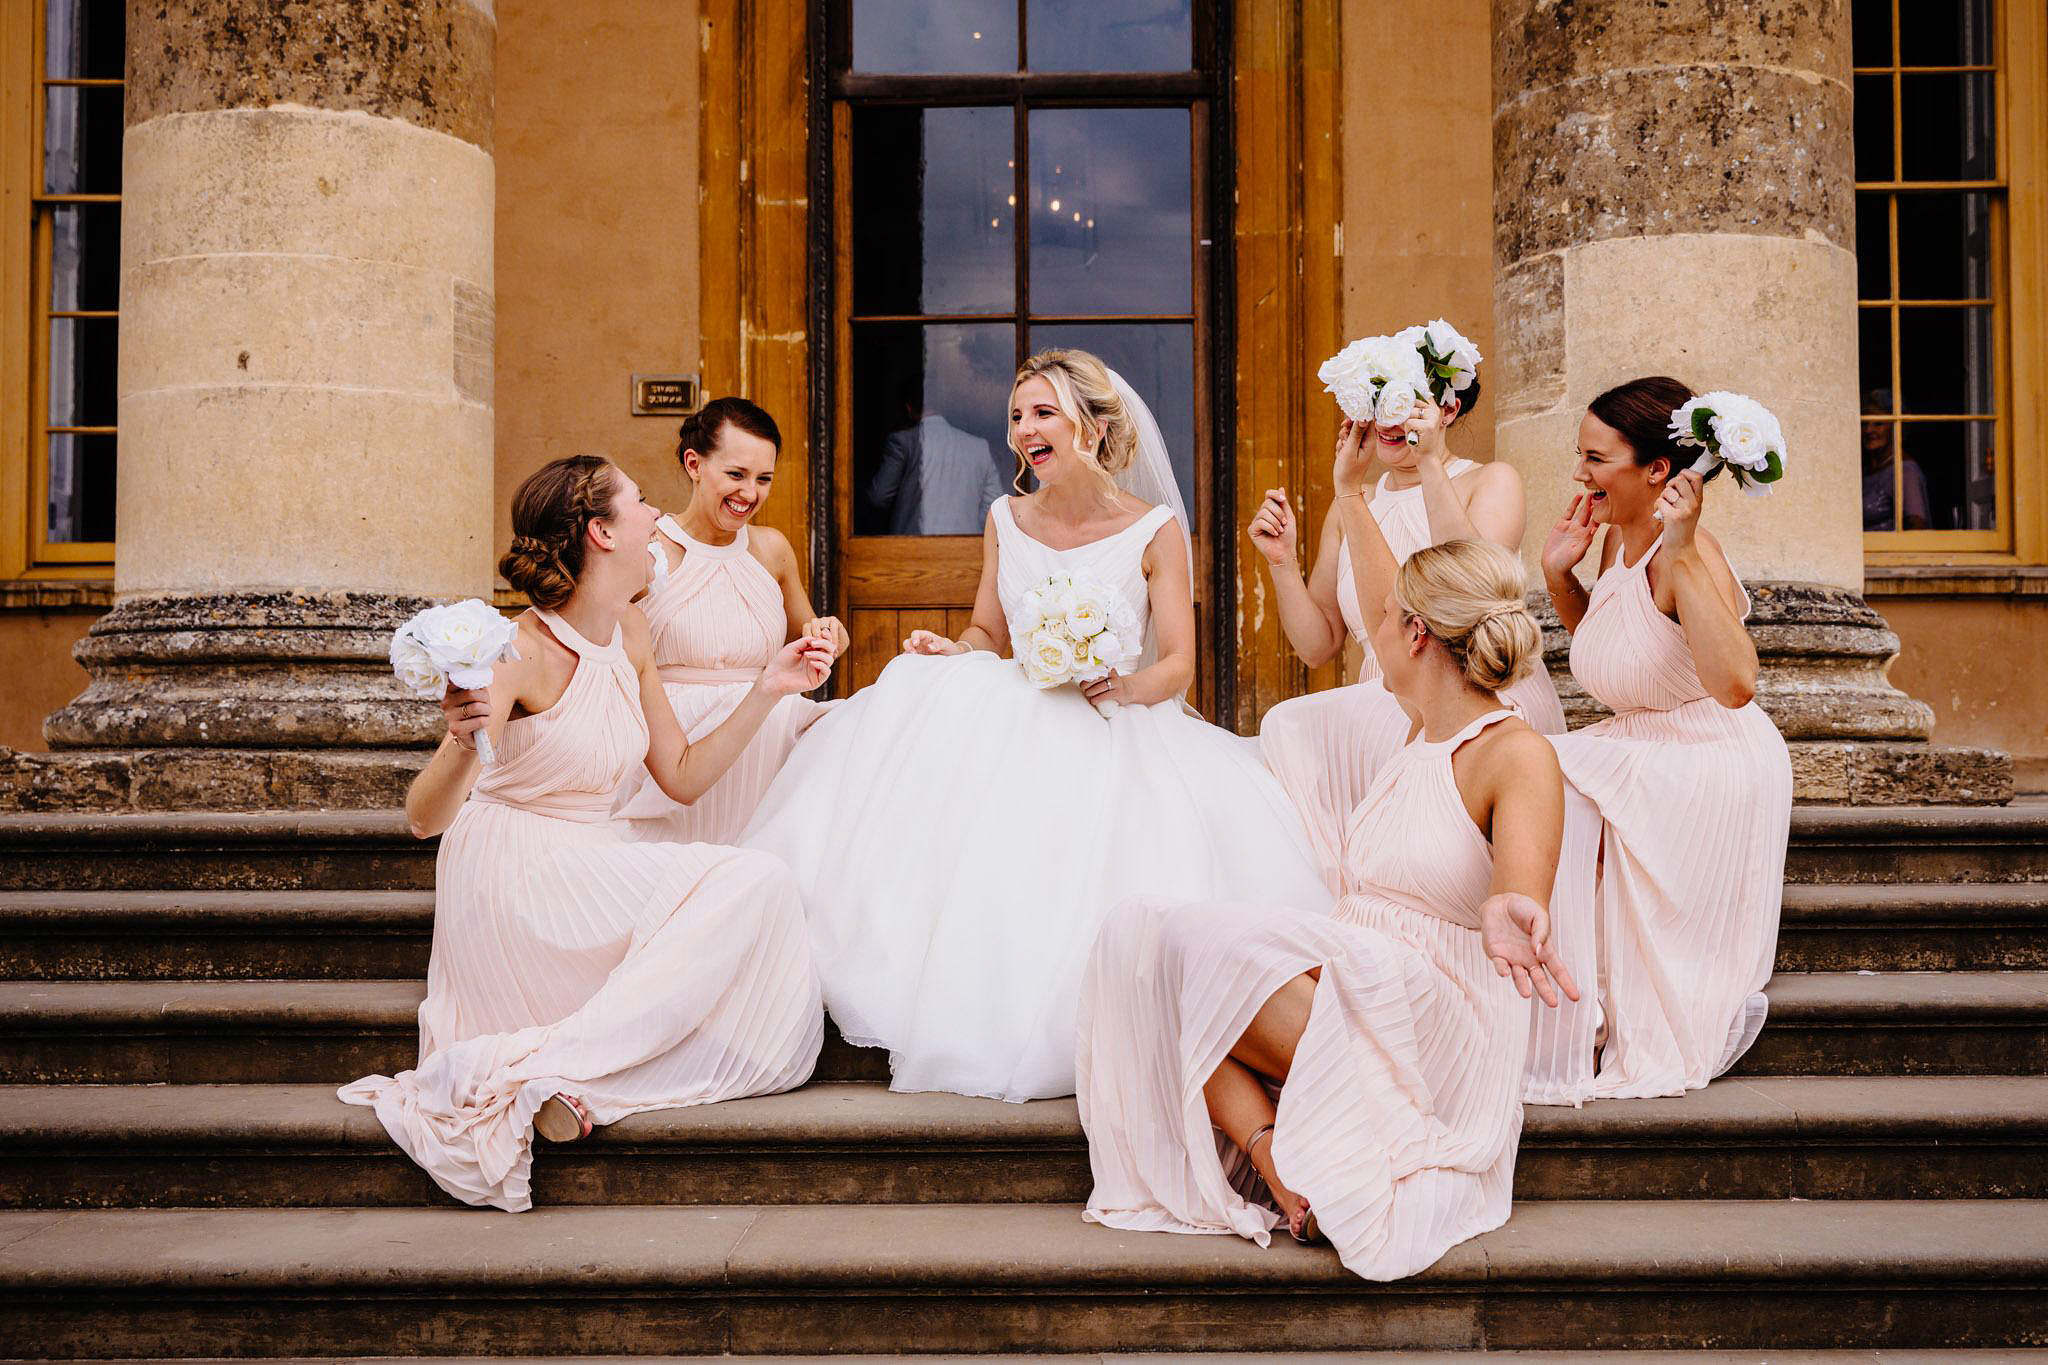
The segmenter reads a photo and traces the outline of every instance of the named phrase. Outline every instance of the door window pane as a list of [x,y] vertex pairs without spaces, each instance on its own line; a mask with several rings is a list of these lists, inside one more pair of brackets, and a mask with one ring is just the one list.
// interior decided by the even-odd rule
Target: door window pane
[[853,0],[853,70],[864,73],[913,74],[1010,72],[1017,68],[1017,15],[1014,0]]
[[1187,313],[1191,305],[1192,149],[1190,112],[1184,108],[1157,109],[1040,109],[1030,113],[1032,219],[1030,244],[1031,304],[1034,314]]
[[[1898,473],[1896,466],[1899,444],[1899,423],[1873,415],[1873,394],[1865,394],[1865,415],[1861,425],[1863,526],[1865,531],[1891,531],[1928,528],[1924,475],[1915,467],[1903,511],[1907,524],[1902,527],[1897,485]],[[1877,395],[1878,411],[1888,410],[1889,395]]]
[[1859,298],[1888,298],[1890,294],[1889,196],[1883,193],[1865,192],[1856,195],[1856,248]]
[[1907,74],[1901,76],[1902,173],[1906,180],[1988,179],[1994,177],[1992,77],[1989,73]]
[[1929,528],[1937,530],[1992,530],[1996,523],[1996,495],[1994,426],[1988,422],[1909,422],[1900,424],[1901,469],[1905,485],[1901,513],[1910,521],[1917,490],[1923,487]]
[[51,209],[51,265],[49,285],[49,307],[56,311],[111,311],[118,307],[120,212],[119,204],[60,204]]
[[46,89],[44,137],[44,190],[51,194],[112,194],[120,191],[121,147],[124,128],[123,91],[117,87],[54,86]]
[[1859,75],[1854,78],[1853,148],[1855,177],[1859,182],[1894,180],[1892,94],[1892,77],[1888,75]]
[[989,502],[1010,490],[1016,462],[1007,446],[1007,402],[1014,369],[1016,334],[1012,324],[915,324],[869,323],[854,325],[852,339],[854,521],[856,534],[974,535],[981,533]]
[[46,21],[46,76],[55,79],[122,79],[125,41],[125,6],[122,0],[47,0]]
[[1992,60],[1990,0],[1903,0],[1898,9],[1902,61],[1909,66],[1988,65]]
[[1159,427],[1182,496],[1192,516],[1197,505],[1194,470],[1195,446],[1194,393],[1195,389],[1194,334],[1190,324],[1057,324],[1033,326],[1029,342],[1033,352],[1053,347],[1072,347],[1092,352],[1123,378],[1151,410]]
[[114,540],[115,454],[116,438],[112,435],[59,433],[49,436],[49,497],[45,539],[51,543],[105,542]]
[[1892,312],[1887,308],[1860,308],[1859,313],[1859,373],[1861,386],[1865,395],[1865,411],[1872,411],[1870,394],[1881,390],[1885,395],[1881,407],[1885,412],[1894,410],[1890,393],[1892,382],[1891,327]]
[[854,301],[856,314],[998,313],[1012,310],[1015,292],[1015,238],[1013,112],[1006,107],[926,108],[883,106],[856,109],[852,128]]
[[1991,350],[1991,311],[1989,307],[1947,308],[1901,308],[1898,319],[1902,410],[1911,414],[1946,415],[1955,414],[1992,415],[1993,358]]
[[1106,4],[1101,0],[1029,0],[1027,11],[1028,64],[1032,70],[1049,72],[1186,71],[1193,66],[1193,30],[1190,0],[1118,0]]
[[117,320],[110,318],[56,318],[49,322],[50,425],[54,427],[75,426],[114,426],[116,417]]
[[1908,193],[1898,197],[1899,281],[1901,299],[1988,299],[1990,287],[1990,196],[1980,192],[1960,193]]

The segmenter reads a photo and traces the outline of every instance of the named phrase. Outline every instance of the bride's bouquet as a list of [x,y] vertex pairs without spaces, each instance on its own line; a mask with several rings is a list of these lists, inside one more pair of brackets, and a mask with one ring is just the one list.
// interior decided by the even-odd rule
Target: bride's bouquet
[[1439,318],[1426,325],[1412,325],[1395,334],[1396,339],[1414,346],[1422,360],[1430,391],[1437,402],[1442,403],[1471,386],[1483,357],[1475,345],[1447,321]]
[[[469,599],[454,604],[427,608],[400,626],[391,638],[390,657],[396,678],[411,695],[424,700],[438,700],[450,685],[466,691],[490,686],[494,665],[502,659],[519,657],[515,645],[517,624],[480,599]],[[487,729],[475,733],[479,760],[487,766],[496,760]]]
[[1778,419],[1758,401],[1743,395],[1722,390],[1695,396],[1672,413],[1669,431],[1678,444],[1702,448],[1704,452],[1690,468],[1706,477],[1724,463],[1747,493],[1764,496],[1784,474],[1785,442]]
[[[1028,680],[1040,689],[1099,681],[1113,670],[1127,671],[1142,652],[1142,633],[1134,613],[1116,592],[1088,576],[1054,574],[1024,594],[1019,617],[1013,624],[1016,654]],[[1117,702],[1093,703],[1105,718],[1117,710]]]
[[1352,422],[1376,422],[1385,427],[1394,427],[1407,420],[1430,389],[1430,377],[1416,339],[1397,335],[1367,337],[1354,341],[1319,367],[1318,376]]

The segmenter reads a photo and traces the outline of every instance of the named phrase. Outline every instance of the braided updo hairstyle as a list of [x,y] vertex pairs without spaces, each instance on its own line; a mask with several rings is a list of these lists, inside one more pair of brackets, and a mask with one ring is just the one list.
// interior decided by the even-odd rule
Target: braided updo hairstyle
[[1416,551],[1397,571],[1393,595],[1403,611],[1422,618],[1431,636],[1442,642],[1471,684],[1489,691],[1498,691],[1526,675],[1541,656],[1542,634],[1524,599],[1524,575],[1518,558],[1500,545],[1481,539],[1454,539]]
[[498,565],[499,573],[537,608],[554,609],[568,600],[583,569],[588,524],[611,515],[617,490],[616,471],[608,461],[592,454],[557,459],[533,473],[518,488],[512,502],[513,541]]
[[[1053,390],[1058,408],[1075,427],[1077,441],[1084,446],[1094,438],[1093,468],[1114,493],[1116,476],[1129,466],[1136,454],[1137,436],[1134,423],[1102,360],[1079,349],[1048,349],[1029,357],[1013,379],[1012,400],[1018,387],[1033,377],[1044,379]],[[1018,459],[1019,478],[1028,465],[1015,444],[1014,427],[1008,442]]]
[[[1679,445],[1670,430],[1671,414],[1696,395],[1685,383],[1667,376],[1652,376],[1633,379],[1602,392],[1587,405],[1591,414],[1620,434],[1630,445],[1636,466],[1646,467],[1661,457],[1669,462],[1666,480],[1691,466],[1698,452]],[[1704,477],[1710,479],[1720,472],[1720,464]]]

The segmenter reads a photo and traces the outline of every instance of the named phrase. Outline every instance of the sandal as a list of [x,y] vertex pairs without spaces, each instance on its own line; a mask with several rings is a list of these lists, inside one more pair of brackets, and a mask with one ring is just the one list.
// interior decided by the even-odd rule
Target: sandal
[[583,1104],[567,1094],[559,1093],[546,1100],[535,1113],[533,1122],[534,1130],[543,1138],[551,1142],[562,1143],[589,1136],[593,1130],[593,1125]]

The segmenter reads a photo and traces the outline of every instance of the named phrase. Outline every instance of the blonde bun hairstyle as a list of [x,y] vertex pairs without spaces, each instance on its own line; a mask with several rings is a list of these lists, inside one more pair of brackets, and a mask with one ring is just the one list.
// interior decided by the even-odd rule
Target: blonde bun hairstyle
[[[1085,451],[1093,440],[1092,467],[1113,496],[1116,490],[1116,476],[1129,467],[1136,454],[1137,436],[1134,422],[1103,361],[1088,352],[1076,349],[1051,349],[1032,355],[1017,372],[1012,386],[1012,408],[1017,388],[1031,378],[1043,378],[1053,390],[1059,411],[1075,426],[1077,440]],[[1029,466],[1017,448],[1014,426],[1008,441],[1018,461],[1018,481]]]
[[1542,653],[1541,630],[1524,602],[1524,574],[1517,556],[1499,545],[1481,539],[1455,539],[1418,550],[1398,569],[1393,595],[1403,611],[1422,618],[1431,636],[1442,642],[1471,684],[1496,693],[1528,674]]
[[513,541],[497,567],[510,586],[522,592],[534,606],[549,611],[567,602],[584,567],[585,531],[591,522],[611,516],[618,488],[613,466],[600,456],[584,455],[557,459],[531,474],[516,491],[512,505]]

